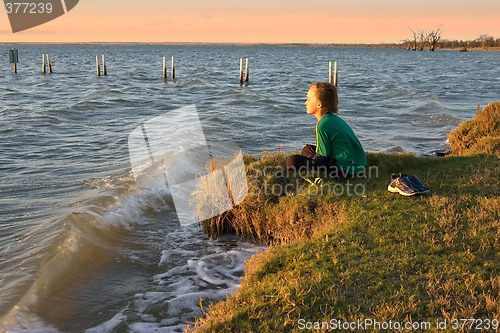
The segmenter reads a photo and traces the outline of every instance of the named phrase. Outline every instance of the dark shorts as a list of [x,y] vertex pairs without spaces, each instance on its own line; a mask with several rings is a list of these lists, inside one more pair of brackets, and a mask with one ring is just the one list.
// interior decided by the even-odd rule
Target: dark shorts
[[287,169],[294,171],[311,170],[324,171],[333,178],[346,178],[352,176],[344,173],[335,164],[335,160],[331,158],[317,154],[316,151],[316,146],[312,145],[306,145],[303,149],[301,155],[290,155],[287,160]]

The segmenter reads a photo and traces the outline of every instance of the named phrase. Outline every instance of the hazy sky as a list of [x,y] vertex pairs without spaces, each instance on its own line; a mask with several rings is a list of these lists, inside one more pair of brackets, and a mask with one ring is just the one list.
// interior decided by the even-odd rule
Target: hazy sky
[[480,34],[488,34],[500,38],[500,25],[497,20],[500,13],[500,0],[428,0],[416,1],[394,0],[375,1],[363,0],[259,0],[245,1],[223,0],[80,0],[79,4],[67,14],[52,21],[26,31],[12,34],[5,10],[0,15],[0,42],[90,42],[94,41],[113,42],[247,42],[365,43],[397,42],[410,36],[409,28],[430,30],[443,25],[443,38],[468,40],[477,38]]

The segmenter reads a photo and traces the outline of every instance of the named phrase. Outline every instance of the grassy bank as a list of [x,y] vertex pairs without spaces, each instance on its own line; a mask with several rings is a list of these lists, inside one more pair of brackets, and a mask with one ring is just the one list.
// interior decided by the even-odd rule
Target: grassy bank
[[453,131],[448,136],[449,145],[451,150],[454,155],[470,155],[479,153],[500,154],[500,102],[489,104],[481,110],[479,105],[476,112],[476,117],[461,124]]
[[[213,235],[232,229],[257,241],[271,244],[269,249],[248,261],[245,277],[238,292],[225,301],[211,306],[205,318],[200,318],[193,329],[198,332],[293,332],[310,326],[317,331],[327,331],[340,321],[351,322],[370,320],[397,323],[429,324],[431,332],[437,330],[436,321],[446,322],[447,332],[464,323],[452,321],[473,318],[500,319],[500,166],[498,154],[474,154],[439,158],[368,153],[369,171],[361,178],[333,180],[320,173],[285,173],[286,153],[278,152],[245,157],[250,194],[243,203],[221,217],[204,222],[205,231]],[[391,174],[399,172],[417,175],[432,191],[427,196],[404,197],[387,191]],[[363,331],[371,331],[374,326],[365,326]],[[485,330],[487,321],[480,323]]]

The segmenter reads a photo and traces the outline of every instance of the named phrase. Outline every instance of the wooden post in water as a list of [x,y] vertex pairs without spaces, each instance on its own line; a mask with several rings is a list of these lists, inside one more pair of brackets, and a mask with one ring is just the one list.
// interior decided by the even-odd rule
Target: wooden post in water
[[97,76],[100,76],[100,69],[98,61],[98,55],[96,55],[96,64],[97,72]]
[[334,66],[334,81],[333,83],[336,87],[337,85],[337,61],[335,61]]
[[167,77],[166,64],[166,59],[167,58],[163,57],[163,77],[165,80],[165,82]]
[[45,74],[46,74],[46,70],[45,59],[45,54],[42,54],[42,73]]
[[248,83],[249,81],[249,59],[247,58],[246,57],[245,73],[245,82]]
[[240,85],[243,84],[243,58],[240,58]]
[[172,56],[171,67],[171,77],[173,81],[175,78],[175,73],[174,60],[174,56]]
[[9,59],[10,63],[13,63],[14,73],[17,74],[17,70],[18,54],[18,49],[17,51],[14,47],[12,50],[9,50]]
[[329,82],[331,85],[332,81],[332,61],[329,61]]
[[337,61],[334,62],[334,70],[332,73],[332,61],[330,61],[329,64],[329,83],[333,83],[333,85],[337,86]]
[[107,75],[107,71],[105,63],[104,53],[102,56],[102,60],[103,74],[104,75],[106,76]]
[[50,55],[46,54],[47,62],[49,73],[50,74],[52,74],[52,69],[50,61],[49,56]]

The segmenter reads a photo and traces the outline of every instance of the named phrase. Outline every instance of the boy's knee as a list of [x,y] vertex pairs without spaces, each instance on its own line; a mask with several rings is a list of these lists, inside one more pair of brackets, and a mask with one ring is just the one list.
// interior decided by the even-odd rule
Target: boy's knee
[[286,163],[288,169],[296,170],[295,169],[297,168],[296,163],[296,155],[291,155],[289,156],[288,157]]
[[316,152],[316,147],[312,145],[308,144],[302,149],[302,156],[310,157],[310,156],[315,154]]

